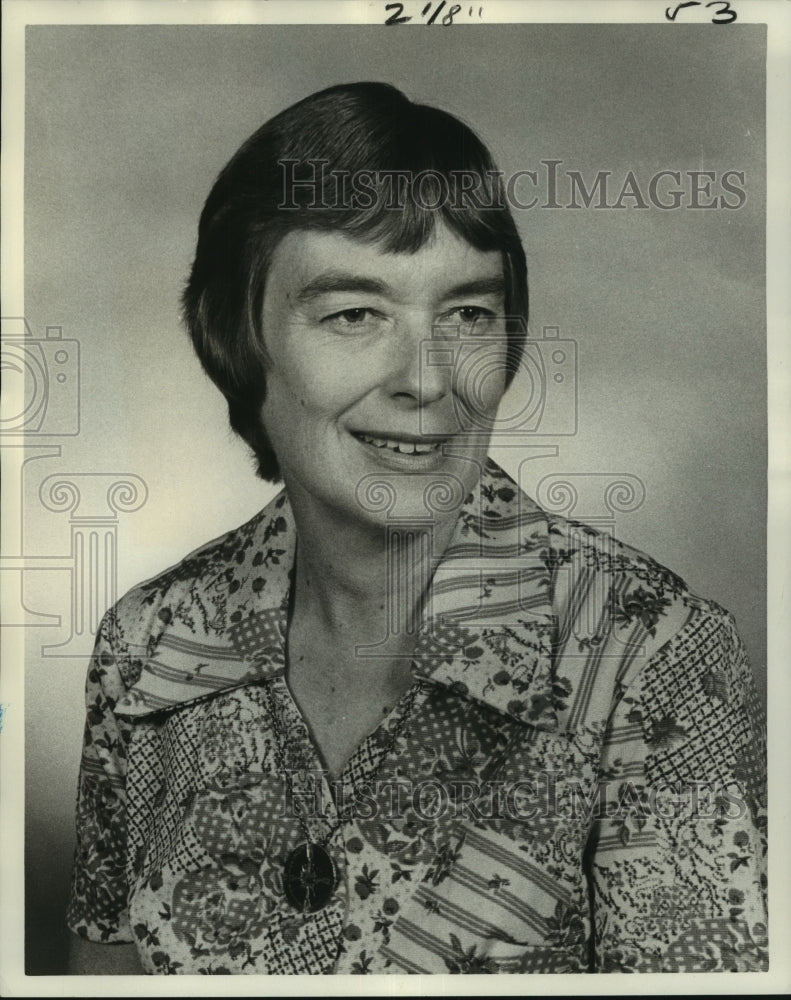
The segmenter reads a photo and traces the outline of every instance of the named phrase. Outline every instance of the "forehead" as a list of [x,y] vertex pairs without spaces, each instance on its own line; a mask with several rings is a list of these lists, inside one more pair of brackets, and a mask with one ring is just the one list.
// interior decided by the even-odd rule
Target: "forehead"
[[443,225],[438,225],[424,246],[413,253],[387,251],[379,244],[344,233],[307,230],[291,231],[278,245],[273,256],[267,280],[267,293],[285,292],[289,297],[296,296],[323,276],[346,275],[361,279],[369,278],[401,295],[441,295],[444,289],[455,287],[461,283],[483,279],[503,279],[503,260],[499,251],[480,251]]

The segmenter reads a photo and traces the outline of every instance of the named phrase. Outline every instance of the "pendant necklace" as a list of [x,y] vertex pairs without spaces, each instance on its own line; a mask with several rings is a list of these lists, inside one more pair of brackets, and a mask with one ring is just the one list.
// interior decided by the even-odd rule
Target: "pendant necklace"
[[[282,773],[287,775],[290,795],[305,841],[290,851],[285,860],[283,874],[284,892],[289,903],[301,913],[311,913],[323,909],[331,899],[339,880],[338,872],[327,845],[338,829],[353,816],[358,794],[358,786],[353,786],[349,803],[344,803],[337,819],[326,834],[317,841],[313,840],[299,804],[295,797],[292,773],[285,767],[285,749],[286,737],[276,710],[270,684],[264,686],[268,710],[276,737],[275,741],[277,761]],[[402,712],[391,732],[389,741],[381,754],[379,762],[365,784],[374,780],[404,729],[423,686],[419,679],[413,686]]]

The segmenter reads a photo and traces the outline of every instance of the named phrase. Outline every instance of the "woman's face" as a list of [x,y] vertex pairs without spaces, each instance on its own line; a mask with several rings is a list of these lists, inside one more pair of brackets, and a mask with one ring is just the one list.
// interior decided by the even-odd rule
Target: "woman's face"
[[390,517],[424,522],[437,515],[426,489],[439,482],[452,493],[445,516],[455,511],[476,483],[486,457],[491,427],[505,384],[504,282],[501,254],[478,251],[441,225],[431,240],[415,253],[386,253],[376,245],[343,234],[308,231],[292,231],[278,245],[269,270],[263,308],[264,339],[271,362],[262,417],[292,501],[299,508],[381,526]]

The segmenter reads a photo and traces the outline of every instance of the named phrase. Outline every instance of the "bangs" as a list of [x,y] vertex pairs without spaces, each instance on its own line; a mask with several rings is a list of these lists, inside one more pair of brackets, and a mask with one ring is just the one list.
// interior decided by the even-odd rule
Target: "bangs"
[[285,143],[287,154],[278,161],[282,198],[277,210],[292,213],[290,227],[339,231],[379,244],[389,252],[417,252],[432,236],[439,220],[479,251],[501,249],[519,239],[506,205],[502,178],[484,145],[466,125],[435,109],[396,101],[386,111],[379,106],[362,116],[358,106],[348,120],[339,112],[333,127],[320,129],[311,135],[306,149],[304,133],[298,142]]

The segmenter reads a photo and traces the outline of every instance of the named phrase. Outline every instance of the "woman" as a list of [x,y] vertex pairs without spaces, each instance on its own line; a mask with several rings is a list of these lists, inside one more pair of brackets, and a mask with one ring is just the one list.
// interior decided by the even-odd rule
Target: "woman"
[[283,481],[286,489],[256,517],[125,596],[102,622],[88,680],[88,716],[78,804],[78,840],[68,923],[77,934],[74,970],[235,973],[702,971],[766,967],[762,735],[749,669],[731,617],[647,557],[583,526],[543,512],[486,455],[498,403],[520,362],[528,293],[523,251],[489,152],[464,124],[378,83],[332,87],[284,111],[247,140],[219,176],[201,216],[197,252],[184,299],[186,321],[202,364],[228,400],[231,425],[252,446],[262,478]]

